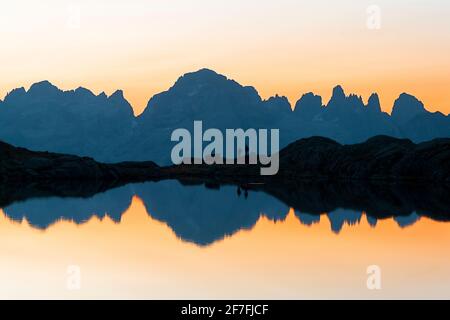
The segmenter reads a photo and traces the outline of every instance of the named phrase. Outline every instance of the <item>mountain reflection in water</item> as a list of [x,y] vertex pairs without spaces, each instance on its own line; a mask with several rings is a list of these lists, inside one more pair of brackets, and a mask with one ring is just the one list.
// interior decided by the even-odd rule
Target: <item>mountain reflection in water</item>
[[121,186],[88,195],[81,193],[80,197],[68,196],[58,196],[32,191],[28,198],[20,201],[11,200],[3,209],[4,214],[13,221],[25,220],[34,228],[47,229],[60,220],[72,221],[77,224],[85,223],[94,216],[102,219],[106,216],[120,224],[122,215],[130,206],[132,199],[135,195],[142,200],[149,216],[153,219],[166,223],[180,239],[203,246],[208,245],[244,229],[251,229],[262,216],[274,222],[285,220],[292,207],[297,219],[304,225],[317,224],[324,215],[329,219],[333,233],[339,233],[345,224],[357,225],[365,214],[370,225],[375,227],[379,219],[393,218],[400,227],[406,227],[415,223],[423,216],[439,221],[450,221],[450,201],[447,197],[447,190],[440,187],[401,185],[357,185],[348,183],[337,185],[326,183],[305,183],[292,186],[276,187],[256,184],[243,187],[188,183],[175,180],[166,180]]
[[[47,298],[70,299],[76,298],[217,299],[387,298],[450,298],[450,234],[448,189],[434,186],[388,184],[376,185],[317,183],[299,183],[295,185],[251,185],[235,186],[172,180],[124,185],[97,183],[84,184],[73,182],[12,186],[0,189],[0,255],[0,298]],[[367,290],[367,268],[372,265],[380,266],[382,273],[382,290]],[[73,265],[81,271],[81,287],[76,290],[67,289]]]

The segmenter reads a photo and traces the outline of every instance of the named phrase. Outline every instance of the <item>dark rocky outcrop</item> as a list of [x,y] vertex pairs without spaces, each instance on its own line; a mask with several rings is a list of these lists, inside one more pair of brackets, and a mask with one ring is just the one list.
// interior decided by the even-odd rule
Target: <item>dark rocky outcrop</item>
[[274,176],[260,176],[260,165],[183,165],[164,168],[165,173],[175,178],[181,176],[200,177],[207,177],[222,182],[234,183],[287,181],[308,180],[380,180],[403,181],[423,181],[445,183],[450,183],[450,139],[437,139],[427,142],[416,144],[406,139],[400,139],[384,136],[376,136],[361,144],[343,145],[328,138],[316,137],[301,139],[289,145],[280,151],[279,157],[280,161],[278,174]]
[[280,175],[285,176],[290,176],[298,178],[311,178],[324,177],[334,179],[359,179],[418,180],[441,181],[450,182],[450,139],[437,139],[427,142],[416,144],[407,139],[400,139],[384,136],[376,136],[361,144],[347,145],[342,145],[330,139],[318,137],[303,139],[291,144],[280,152]]
[[109,181],[113,180],[136,181],[140,181],[155,178],[158,174],[158,166],[152,162],[126,162],[114,164],[108,164],[100,163],[91,158],[69,155],[45,152],[35,152],[22,148],[18,148],[2,142],[0,142],[0,182],[10,181],[16,184],[18,181],[67,180],[98,180]]
[[0,142],[0,175],[2,180],[22,180],[63,179],[144,181],[154,179],[179,178],[189,177],[215,179],[219,183],[244,183],[258,181],[272,182],[278,181],[310,179],[315,180],[325,179],[334,180],[380,180],[450,182],[450,139],[437,139],[427,142],[416,144],[406,139],[400,139],[384,136],[377,136],[360,144],[342,145],[328,138],[316,137],[298,140],[280,151],[279,156],[279,173],[274,176],[260,176],[260,165],[185,165],[161,167],[152,162],[124,162],[113,164],[100,163],[91,158],[43,152],[35,152],[13,146]]

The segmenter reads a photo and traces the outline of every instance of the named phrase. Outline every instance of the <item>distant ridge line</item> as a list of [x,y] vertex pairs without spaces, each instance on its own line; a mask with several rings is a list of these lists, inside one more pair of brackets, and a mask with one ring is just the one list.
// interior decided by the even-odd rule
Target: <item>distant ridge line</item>
[[404,93],[396,100],[391,114],[382,111],[378,95],[373,93],[365,104],[360,96],[353,94],[347,95],[341,86],[336,86],[328,103],[324,104],[321,97],[312,93],[306,93],[296,103],[293,111],[287,98],[276,95],[266,100],[262,99],[254,87],[242,85],[207,68],[181,76],[169,89],[153,96],[142,114],[135,116],[132,108],[120,89],[109,96],[103,93],[97,95],[82,87],[64,92],[47,81],[36,82],[27,90],[20,88],[12,90],[0,104],[0,139],[14,145],[40,151],[46,151],[92,157],[101,162],[138,161],[154,160],[160,165],[171,164],[170,155],[172,145],[170,135],[173,130],[184,127],[192,132],[194,121],[202,120],[204,128],[215,128],[220,130],[239,128],[246,129],[251,128],[280,129],[280,149],[296,140],[313,136],[323,136],[345,144],[360,143],[374,136],[382,135],[409,139],[416,143],[434,139],[450,137],[450,117],[439,112],[428,112],[421,101],[412,95]]

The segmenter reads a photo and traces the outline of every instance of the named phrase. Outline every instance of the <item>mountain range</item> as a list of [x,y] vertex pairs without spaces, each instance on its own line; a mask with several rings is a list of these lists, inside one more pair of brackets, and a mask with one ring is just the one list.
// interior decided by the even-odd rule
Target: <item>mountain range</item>
[[169,138],[173,130],[179,128],[193,129],[193,121],[202,119],[204,128],[217,128],[223,130],[227,128],[255,128],[280,129],[281,148],[299,139],[314,136],[323,136],[344,144],[360,143],[373,136],[380,135],[409,139],[416,143],[442,137],[450,137],[450,117],[439,112],[432,113],[414,96],[404,93],[395,101],[391,115],[382,111],[377,93],[372,94],[366,105],[360,96],[352,94],[346,95],[342,87],[336,86],[328,103],[324,104],[321,97],[311,93],[304,94],[292,108],[287,98],[276,95],[264,101],[253,87],[244,86],[207,68],[181,76],[170,89],[152,97],[143,113],[136,117],[130,105],[120,90],[108,96],[104,93],[97,95],[82,87],[75,90],[63,91],[46,81],[33,84],[29,89],[19,88],[10,92],[0,104],[0,140],[17,146],[39,151],[46,151],[92,157],[101,162],[138,161],[151,160],[162,166],[170,164],[170,152],[174,144]]

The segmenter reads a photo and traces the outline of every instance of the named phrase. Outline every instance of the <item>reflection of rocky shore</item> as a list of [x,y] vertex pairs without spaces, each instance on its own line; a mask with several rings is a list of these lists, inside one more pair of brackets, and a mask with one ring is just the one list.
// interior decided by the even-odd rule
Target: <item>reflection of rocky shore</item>
[[261,176],[258,165],[188,165],[161,167],[152,162],[126,162],[115,164],[100,163],[90,158],[44,152],[34,152],[0,142],[0,204],[7,216],[14,220],[27,219],[34,227],[45,228],[62,218],[81,224],[94,215],[101,217],[108,215],[115,221],[120,221],[134,194],[142,198],[149,213],[152,217],[168,224],[180,238],[202,245],[206,245],[242,229],[252,228],[262,214],[272,220],[283,220],[290,208],[294,208],[297,216],[302,223],[309,225],[318,221],[321,214],[326,213],[335,232],[339,232],[344,223],[355,224],[359,222],[363,212],[367,213],[370,223],[374,226],[379,218],[393,217],[402,226],[410,225],[423,215],[439,221],[450,221],[449,179],[450,175],[450,139],[438,139],[416,145],[408,140],[379,136],[360,144],[342,145],[325,138],[313,138],[298,140],[280,151],[280,170],[277,176]]
[[368,182],[361,183],[353,182],[336,182],[324,181],[322,182],[306,182],[276,186],[270,184],[264,185],[262,189],[278,198],[288,205],[299,211],[314,214],[334,211],[340,208],[362,211],[375,218],[385,218],[399,216],[408,216],[414,213],[430,217],[436,220],[450,220],[450,186],[423,184]]
[[18,221],[25,219],[34,227],[45,229],[55,222],[62,219],[82,223],[88,220],[94,215],[100,217],[108,216],[115,221],[120,222],[121,216],[130,205],[132,196],[136,195],[142,199],[150,216],[154,219],[167,223],[181,239],[201,245],[207,245],[243,229],[251,229],[262,215],[273,221],[284,220],[291,206],[295,210],[295,214],[302,224],[309,225],[317,223],[325,214],[331,223],[331,227],[334,232],[339,232],[344,224],[354,225],[360,222],[364,211],[371,225],[375,226],[378,219],[394,218],[400,226],[404,227],[414,223],[423,216],[439,221],[450,221],[450,200],[447,196],[450,190],[446,187],[427,184],[417,184],[355,183],[305,182],[277,184],[263,184],[221,185],[212,182],[189,179],[181,181],[170,180],[123,185],[98,183],[46,184],[44,183],[25,186],[1,186],[0,202],[6,215],[11,219]]
[[311,218],[317,218],[322,213],[327,212],[332,225],[332,229],[336,232],[340,231],[344,222],[355,225],[361,218],[362,212],[366,213],[370,223],[375,226],[377,219],[394,218],[400,226],[407,226],[414,223],[422,216],[438,221],[450,221],[450,200],[448,196],[450,188],[431,184],[366,183],[337,182],[305,183],[290,185],[284,185],[281,189],[270,185],[264,186],[264,189],[295,209],[297,215],[303,220],[301,214],[306,214]]

